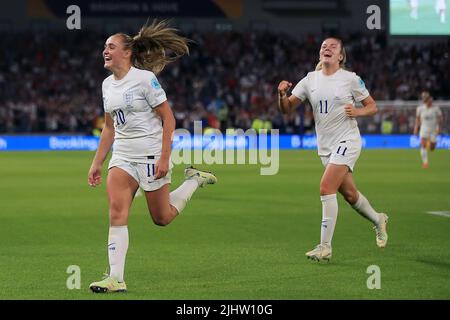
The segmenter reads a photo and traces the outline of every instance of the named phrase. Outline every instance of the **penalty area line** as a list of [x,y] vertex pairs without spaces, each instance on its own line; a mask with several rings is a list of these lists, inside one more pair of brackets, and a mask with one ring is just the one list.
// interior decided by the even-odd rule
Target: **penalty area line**
[[450,218],[450,211],[427,211],[426,213],[428,214]]

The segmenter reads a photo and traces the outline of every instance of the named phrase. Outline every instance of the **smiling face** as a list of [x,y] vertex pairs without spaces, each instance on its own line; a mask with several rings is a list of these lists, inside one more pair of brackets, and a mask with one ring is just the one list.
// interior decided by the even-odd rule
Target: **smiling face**
[[125,49],[124,43],[121,35],[114,35],[109,37],[105,43],[103,52],[104,62],[104,67],[109,70],[113,71],[118,68],[125,66],[130,63],[131,51],[130,49]]
[[324,40],[321,47],[320,52],[320,60],[324,65],[333,66],[339,66],[341,62],[343,62],[345,58],[341,42],[334,38],[329,38]]
[[426,104],[430,98],[431,97],[429,92],[428,91],[424,91],[423,93],[422,91],[422,95],[421,93],[423,103],[425,103]]

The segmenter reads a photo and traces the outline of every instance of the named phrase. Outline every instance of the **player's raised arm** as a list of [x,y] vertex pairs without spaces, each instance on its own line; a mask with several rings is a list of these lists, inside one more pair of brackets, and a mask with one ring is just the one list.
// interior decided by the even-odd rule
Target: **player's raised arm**
[[284,80],[279,83],[278,90],[278,106],[282,113],[289,113],[293,111],[301,102],[301,100],[294,95],[290,95],[288,98],[287,94],[288,90],[292,87],[292,83],[285,80]]

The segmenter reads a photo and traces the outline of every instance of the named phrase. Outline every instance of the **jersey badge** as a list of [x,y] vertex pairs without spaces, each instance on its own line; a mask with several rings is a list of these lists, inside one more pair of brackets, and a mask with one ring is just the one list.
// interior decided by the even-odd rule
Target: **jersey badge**
[[155,89],[161,89],[161,86],[156,78],[153,78],[151,81],[151,86]]
[[125,103],[127,107],[132,107],[133,96],[133,92],[131,91],[127,91],[123,94],[123,98]]

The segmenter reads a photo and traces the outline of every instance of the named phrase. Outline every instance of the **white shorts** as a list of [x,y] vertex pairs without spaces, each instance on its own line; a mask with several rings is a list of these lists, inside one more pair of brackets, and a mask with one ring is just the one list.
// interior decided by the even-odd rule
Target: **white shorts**
[[362,143],[361,139],[356,139],[350,140],[349,139],[341,141],[332,147],[332,154],[325,156],[320,156],[323,165],[326,167],[329,163],[339,165],[346,165],[352,171],[361,153]]
[[444,0],[437,0],[436,3],[436,9],[439,10],[445,10],[446,8],[446,1]]
[[149,160],[145,159],[146,163],[142,162],[135,162],[117,158],[113,156],[109,163],[108,169],[115,167],[117,167],[127,172],[131,177],[135,179],[141,188],[145,191],[154,191],[159,189],[165,185],[171,183],[171,174],[173,165],[171,161],[169,161],[169,170],[166,176],[159,179],[154,180],[155,168],[155,164],[158,158],[152,159]]
[[436,139],[437,137],[435,133],[431,131],[421,131],[419,135],[421,139],[429,139],[432,143],[436,142]]

